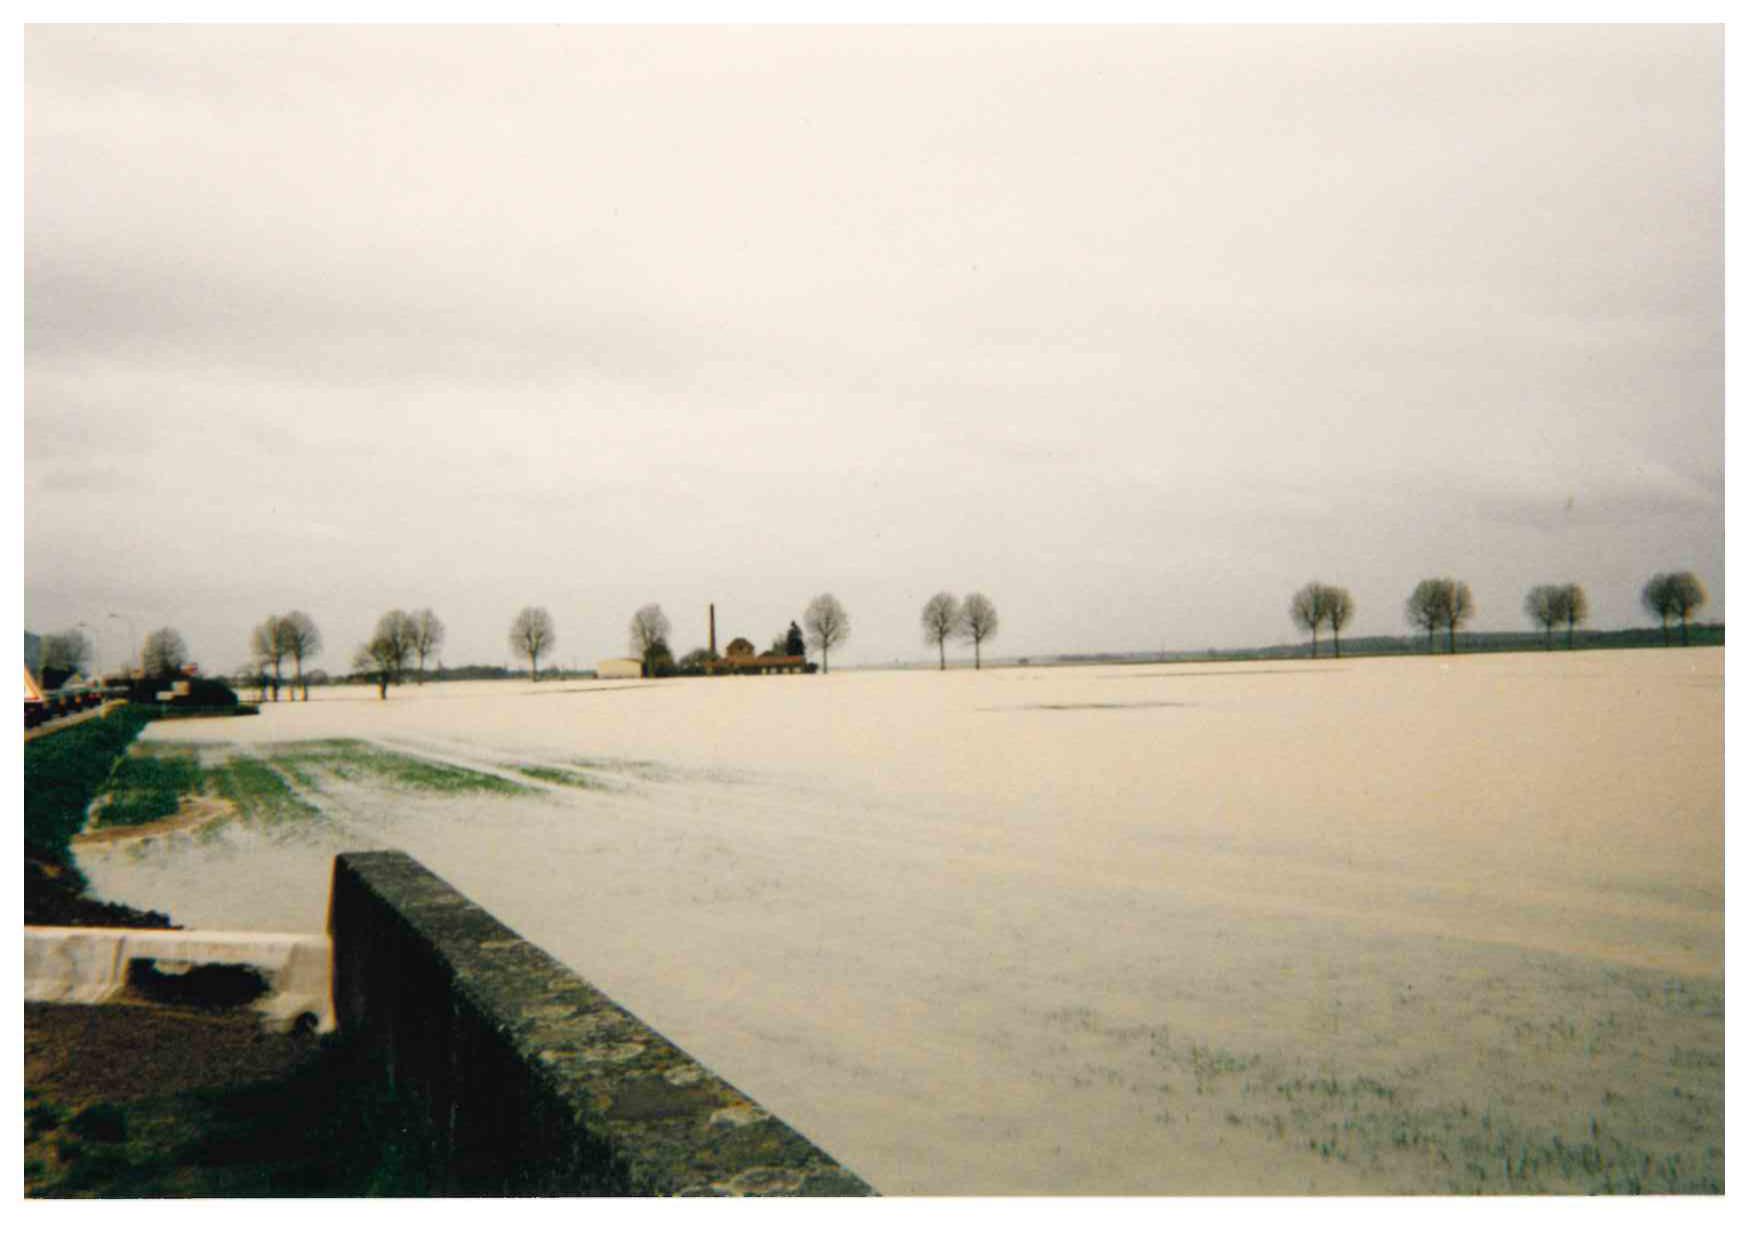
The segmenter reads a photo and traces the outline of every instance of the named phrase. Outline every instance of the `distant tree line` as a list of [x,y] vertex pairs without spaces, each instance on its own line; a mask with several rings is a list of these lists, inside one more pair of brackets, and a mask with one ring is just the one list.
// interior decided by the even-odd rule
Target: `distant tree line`
[[[382,614],[371,637],[354,655],[354,675],[377,684],[382,699],[411,672],[422,684],[445,642],[446,627],[431,608],[409,612],[397,609]],[[324,648],[321,630],[304,611],[270,614],[250,632],[251,663],[239,677],[256,683],[276,701],[286,687],[291,700],[308,700],[308,686],[326,678],[306,666]],[[997,636],[1000,620],[994,603],[977,591],[961,599],[946,591],[927,599],[920,616],[924,642],[937,648],[939,669],[945,670],[947,641],[969,643],[979,670],[982,646]],[[1457,635],[1477,614],[1472,592],[1466,581],[1444,577],[1420,580],[1403,604],[1407,622],[1424,633],[1430,654],[1442,629],[1447,653],[1457,651]],[[849,640],[850,614],[833,594],[815,596],[798,621],[773,638],[767,653],[800,656],[816,650],[827,673],[831,652]],[[1708,603],[1706,587],[1694,573],[1686,570],[1654,574],[1641,590],[1642,607],[1659,621],[1663,645],[1671,644],[1671,624],[1678,625],[1683,646],[1690,644],[1694,616]],[[660,605],[639,607],[628,626],[631,645],[645,675],[704,674],[716,653],[699,647],[676,662],[669,644],[672,627]],[[1356,608],[1348,589],[1313,579],[1293,593],[1288,612],[1296,626],[1311,635],[1311,657],[1317,658],[1319,634],[1327,627],[1337,659]],[[1552,649],[1555,629],[1565,627],[1567,649],[1575,649],[1577,632],[1589,617],[1589,601],[1582,585],[1571,583],[1533,585],[1523,599],[1523,613],[1541,630],[1543,647]],[[541,661],[549,658],[557,643],[557,629],[547,608],[529,605],[515,615],[508,633],[511,653],[528,662],[530,680],[539,680]],[[90,669],[94,644],[82,625],[43,637],[40,662],[49,686]],[[142,676],[158,680],[178,675],[190,664],[187,644],[174,628],[148,632],[139,652]],[[511,674],[497,666],[471,665],[437,671],[441,679],[502,677]],[[1471,648],[1522,649],[1522,638],[1510,633],[1478,635]],[[1359,641],[1364,653],[1382,653],[1404,648],[1400,638],[1376,637]],[[1589,638],[1586,644],[1604,646],[1642,644],[1631,630]],[[1279,656],[1286,648],[1267,647],[1224,655]],[[1063,662],[1112,656],[1064,655]],[[1700,626],[1702,636],[1715,636],[1719,626]]]
[[[1428,653],[1436,651],[1435,638],[1440,629],[1447,635],[1447,652],[1456,653],[1456,633],[1474,617],[1477,609],[1468,583],[1449,577],[1422,579],[1406,600],[1404,614],[1412,627],[1425,630]],[[1536,585],[1524,596],[1524,613],[1543,631],[1545,648],[1552,648],[1554,629],[1565,626],[1568,650],[1574,647],[1576,630],[1589,617],[1589,603],[1584,587],[1575,583]],[[1705,587],[1693,573],[1687,571],[1654,575],[1640,594],[1644,608],[1661,621],[1664,645],[1668,645],[1670,621],[1680,621],[1683,645],[1688,644],[1688,619],[1707,602]],[[1340,657],[1340,633],[1353,615],[1354,603],[1347,589],[1314,581],[1300,588],[1291,599],[1288,612],[1298,628],[1312,633],[1311,655],[1317,657],[1317,632],[1327,623],[1335,639],[1335,656]],[[925,609],[925,628],[930,624],[930,613]]]

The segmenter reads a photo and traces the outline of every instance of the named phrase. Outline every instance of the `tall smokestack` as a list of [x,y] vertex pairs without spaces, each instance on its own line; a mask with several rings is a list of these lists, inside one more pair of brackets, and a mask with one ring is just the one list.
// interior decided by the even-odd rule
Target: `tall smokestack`
[[714,603],[709,605],[709,648],[710,654],[713,659],[717,657],[716,637]]

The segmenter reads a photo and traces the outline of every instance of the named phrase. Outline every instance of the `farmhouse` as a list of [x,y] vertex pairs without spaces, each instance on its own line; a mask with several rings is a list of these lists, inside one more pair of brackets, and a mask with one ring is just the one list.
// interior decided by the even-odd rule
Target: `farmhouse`
[[804,655],[772,654],[758,654],[753,644],[744,637],[738,637],[729,643],[724,657],[711,668],[712,674],[799,674],[807,671],[807,661]]

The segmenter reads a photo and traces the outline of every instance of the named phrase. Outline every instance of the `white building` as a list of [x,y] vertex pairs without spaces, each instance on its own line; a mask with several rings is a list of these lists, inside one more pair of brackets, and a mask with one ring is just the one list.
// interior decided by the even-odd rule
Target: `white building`
[[596,666],[597,679],[632,679],[641,678],[642,666],[638,659],[627,657],[601,659]]

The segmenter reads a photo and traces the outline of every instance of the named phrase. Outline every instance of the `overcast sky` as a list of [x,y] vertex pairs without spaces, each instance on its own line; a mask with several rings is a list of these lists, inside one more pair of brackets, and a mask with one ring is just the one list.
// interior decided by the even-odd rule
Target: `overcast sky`
[[24,620],[33,631],[92,625],[106,666],[150,627],[176,626],[204,666],[233,671],[263,615],[301,607],[323,627],[326,668],[341,672],[384,609],[432,606],[449,625],[445,663],[507,662],[510,618],[530,602],[553,612],[561,666],[623,653],[631,612],[653,600],[674,620],[677,653],[705,642],[705,605],[717,603],[720,635],[766,642],[823,590],[846,603],[855,633],[834,664],[926,658],[917,613],[935,590],[985,591],[1001,609],[997,657],[1294,640],[1288,597],[1314,575],[1351,588],[1355,634],[1407,632],[1402,603],[1420,577],[1454,574],[1472,583],[1480,628],[1526,628],[1521,598],[1538,581],[1584,583],[1598,628],[1643,623],[1638,589],[1653,571],[1694,569],[1724,616],[1722,28],[1546,27],[1281,29],[29,29],[24,38]]

